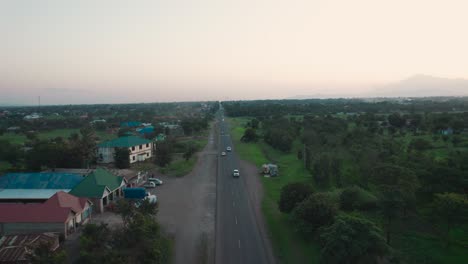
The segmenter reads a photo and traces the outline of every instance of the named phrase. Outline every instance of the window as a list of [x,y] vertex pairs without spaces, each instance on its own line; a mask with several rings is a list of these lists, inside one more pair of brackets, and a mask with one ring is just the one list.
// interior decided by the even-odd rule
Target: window
[[147,154],[147,157],[149,157],[149,153],[145,153]]
[[142,145],[139,145],[139,149],[141,150],[142,149]]
[[146,145],[147,149],[149,146],[148,142]]
[[136,150],[135,149],[135,146],[132,146],[132,151]]
[[135,156],[132,156],[132,159],[135,160]]

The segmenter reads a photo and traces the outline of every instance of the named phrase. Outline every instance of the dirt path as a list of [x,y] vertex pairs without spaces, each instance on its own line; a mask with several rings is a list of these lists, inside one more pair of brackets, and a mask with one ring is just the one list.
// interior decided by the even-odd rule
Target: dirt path
[[164,184],[153,191],[158,195],[159,211],[157,217],[160,223],[169,234],[175,238],[174,251],[174,255],[173,259],[175,264],[198,263],[212,263],[214,259],[214,231],[215,221],[217,156],[216,143],[213,139],[213,130],[212,128],[207,145],[202,152],[198,153],[198,161],[192,172],[185,176],[177,178],[173,177],[158,176],[164,181]]

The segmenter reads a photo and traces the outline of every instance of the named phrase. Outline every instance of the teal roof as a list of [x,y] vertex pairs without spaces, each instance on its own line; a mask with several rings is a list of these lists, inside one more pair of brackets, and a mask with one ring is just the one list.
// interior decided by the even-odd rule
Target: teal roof
[[99,144],[98,143],[98,147],[110,148],[119,147],[129,147],[146,144],[151,143],[151,141],[146,139],[135,136],[124,136],[126,137],[122,137],[115,139],[103,142]]
[[9,173],[5,175],[0,177],[0,189],[71,189],[81,182],[83,179],[83,177],[77,174],[65,173],[43,172],[41,173]]
[[7,199],[19,199],[23,200],[34,199],[48,199],[51,197],[56,193],[60,191],[68,192],[71,190],[67,189],[0,189],[0,200]]
[[136,127],[141,126],[141,122],[135,121],[131,121],[127,122],[123,122],[121,123],[121,127]]
[[105,190],[107,188],[111,191],[113,191],[118,188],[119,188],[123,180],[123,177],[114,175],[106,169],[98,168],[94,172],[90,174],[81,182],[70,191],[70,194],[80,197],[98,198],[102,197]]

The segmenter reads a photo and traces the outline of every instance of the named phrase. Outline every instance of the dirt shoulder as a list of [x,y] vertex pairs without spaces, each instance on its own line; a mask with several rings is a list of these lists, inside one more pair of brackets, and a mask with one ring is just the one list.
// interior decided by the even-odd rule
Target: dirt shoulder
[[192,171],[183,177],[169,177],[162,175],[157,175],[164,181],[163,185],[158,187],[153,190],[158,196],[159,210],[157,217],[159,221],[167,233],[175,239],[173,263],[212,263],[214,259],[214,236],[216,196],[216,175],[217,169],[215,141],[213,139],[213,128],[208,139],[208,145],[198,154],[198,160]]

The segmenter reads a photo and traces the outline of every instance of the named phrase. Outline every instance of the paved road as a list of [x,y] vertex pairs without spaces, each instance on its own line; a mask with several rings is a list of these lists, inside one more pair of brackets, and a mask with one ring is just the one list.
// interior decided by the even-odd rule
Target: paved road
[[235,179],[232,175],[233,170],[241,168],[234,147],[231,152],[225,150],[228,146],[233,147],[228,125],[224,120],[223,110],[221,109],[218,116],[219,144],[218,145],[219,155],[222,151],[226,151],[226,156],[219,156],[218,160],[216,228],[216,243],[215,262],[221,264],[239,263],[246,264],[253,263],[257,264],[274,262],[267,252],[265,242],[260,233],[259,224],[255,218],[253,208],[246,189],[245,181],[243,178],[243,171],[240,171],[240,177]]

